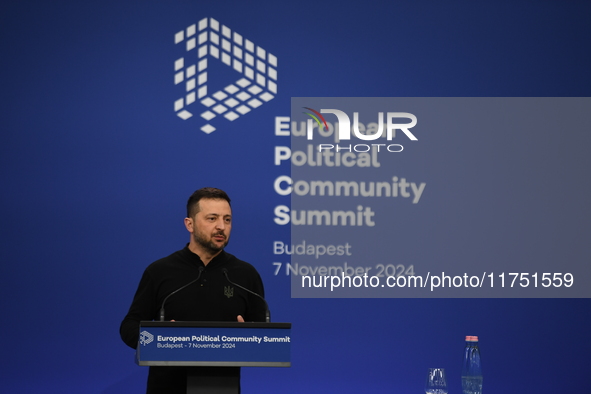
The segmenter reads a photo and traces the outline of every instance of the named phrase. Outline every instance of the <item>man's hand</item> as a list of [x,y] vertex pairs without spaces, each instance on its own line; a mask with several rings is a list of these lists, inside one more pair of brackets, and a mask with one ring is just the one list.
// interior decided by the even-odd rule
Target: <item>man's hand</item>
[[240,315],[238,315],[237,318],[237,322],[245,322],[244,318]]

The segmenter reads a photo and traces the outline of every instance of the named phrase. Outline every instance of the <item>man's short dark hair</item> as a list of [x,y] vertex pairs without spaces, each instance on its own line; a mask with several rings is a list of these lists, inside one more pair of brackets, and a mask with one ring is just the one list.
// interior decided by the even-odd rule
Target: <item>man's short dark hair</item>
[[202,199],[212,199],[225,200],[230,204],[230,199],[226,192],[220,189],[208,187],[202,188],[194,192],[190,197],[187,203],[187,217],[192,218],[200,211],[199,202]]

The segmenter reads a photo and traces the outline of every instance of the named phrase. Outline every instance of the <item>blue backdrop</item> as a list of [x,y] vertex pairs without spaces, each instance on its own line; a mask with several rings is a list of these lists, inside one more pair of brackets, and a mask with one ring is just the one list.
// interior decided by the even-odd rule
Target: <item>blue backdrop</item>
[[[183,224],[185,199],[198,187],[217,186],[232,196],[235,221],[228,251],[255,265],[261,273],[275,322],[293,322],[292,368],[243,370],[243,391],[260,393],[343,392],[421,392],[428,367],[446,367],[452,393],[460,390],[460,369],[464,335],[480,335],[486,392],[523,393],[586,392],[591,341],[585,333],[591,318],[590,299],[291,299],[289,276],[275,274],[272,240],[290,241],[289,227],[274,224],[273,206],[290,202],[273,191],[273,180],[289,172],[289,164],[274,165],[274,146],[286,144],[287,137],[275,136],[275,117],[290,117],[290,97],[443,97],[523,97],[590,96],[591,88],[589,1],[411,1],[328,1],[322,2],[158,1],[19,1],[0,5],[1,76],[2,80],[0,167],[2,214],[0,261],[2,321],[1,391],[12,393],[142,393],[147,370],[133,364],[133,352],[119,340],[118,326],[126,312],[144,268],[153,261],[183,247],[189,239]],[[185,53],[174,42],[175,34],[205,18],[213,18],[277,58],[277,92],[272,99],[232,122],[219,116],[210,122],[217,128],[210,135],[199,130],[206,122],[198,116],[201,103],[190,104],[195,115],[185,121],[176,115],[174,104],[184,93],[182,84],[174,84],[175,61]],[[214,91],[235,80],[227,68],[211,59],[208,82]],[[589,238],[589,208],[569,223],[579,238]],[[564,250],[564,258],[590,261],[588,250]],[[580,182],[588,182],[588,168],[580,169]],[[548,187],[573,188],[550,179]],[[555,139],[569,138],[558,131]]]

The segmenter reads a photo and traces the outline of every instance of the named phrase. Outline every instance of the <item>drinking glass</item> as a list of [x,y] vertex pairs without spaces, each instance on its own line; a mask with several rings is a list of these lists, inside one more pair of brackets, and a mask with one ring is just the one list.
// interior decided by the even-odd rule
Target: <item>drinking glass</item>
[[446,380],[445,371],[443,368],[429,368],[428,374],[425,386],[425,390],[426,394],[447,394],[448,392],[447,384]]

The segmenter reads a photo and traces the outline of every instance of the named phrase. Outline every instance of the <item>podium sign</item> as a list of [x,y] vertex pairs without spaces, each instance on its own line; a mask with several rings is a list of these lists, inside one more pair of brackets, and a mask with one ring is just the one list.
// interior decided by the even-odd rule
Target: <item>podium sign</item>
[[185,322],[165,322],[143,321],[140,325],[140,337],[136,353],[136,363],[141,366],[213,366],[236,367],[242,366],[263,367],[290,367],[290,351],[291,323]]

